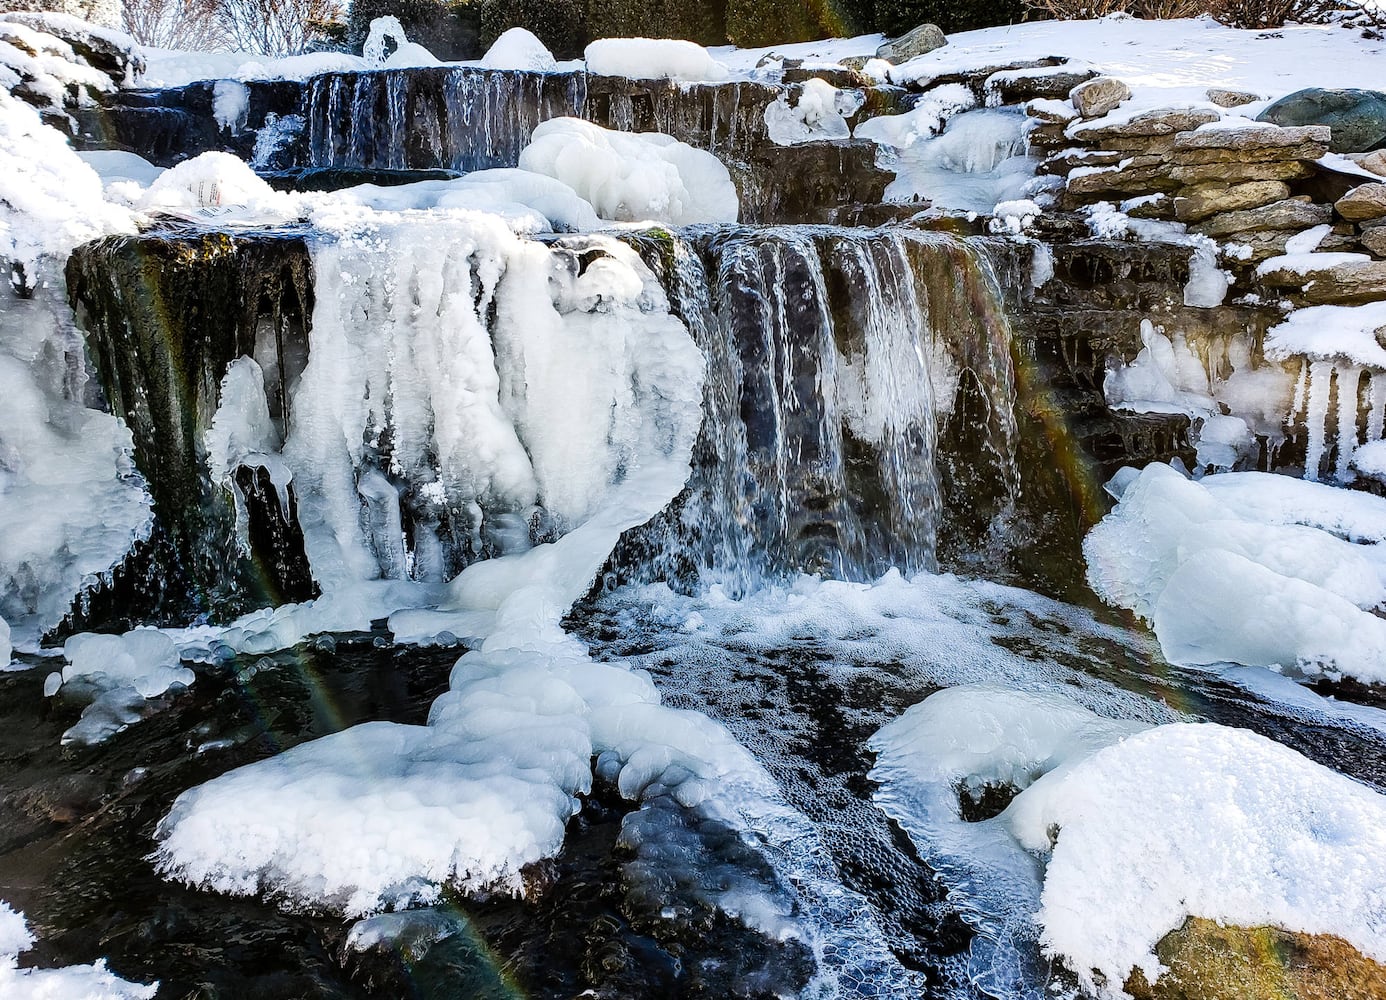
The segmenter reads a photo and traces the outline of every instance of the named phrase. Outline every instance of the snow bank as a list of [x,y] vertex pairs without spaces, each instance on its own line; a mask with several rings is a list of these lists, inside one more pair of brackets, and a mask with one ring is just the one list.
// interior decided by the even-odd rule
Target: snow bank
[[553,230],[579,232],[607,227],[591,205],[567,184],[556,178],[524,169],[499,168],[472,172],[455,180],[418,182],[394,186],[363,185],[337,192],[327,197],[310,197],[306,200],[332,211],[343,203],[350,203],[380,211],[457,210],[490,213],[504,218],[513,232],[529,234]]
[[513,27],[502,33],[487,51],[479,63],[486,69],[550,72],[557,70],[556,58],[533,33],[522,27]]
[[791,104],[788,94],[784,94],[765,108],[764,117],[769,138],[778,145],[793,145],[805,142],[848,139],[851,135],[851,129],[846,120],[863,106],[864,98],[860,92],[841,90],[818,78],[805,81],[796,100]]
[[708,50],[690,41],[668,39],[620,38],[596,40],[587,46],[584,54],[588,71],[595,74],[641,79],[668,79],[689,82],[717,82],[729,77],[729,69],[712,57]]
[[[1386,371],[1386,351],[1376,339],[1375,332],[1386,326],[1386,301],[1355,306],[1317,306],[1295,310],[1281,323],[1268,330],[1265,343],[1266,356],[1281,360],[1300,357],[1364,366]],[[1326,255],[1304,255],[1316,257]]]
[[[1367,682],[1386,682],[1386,622],[1369,612],[1386,600],[1382,563],[1373,549],[1347,542],[1316,526],[1271,523],[1223,496],[1159,463],[1148,466],[1125,487],[1116,508],[1083,541],[1090,585],[1106,602],[1130,609],[1150,621],[1170,662],[1204,666],[1227,662],[1295,671],[1309,676],[1347,674]],[[1242,473],[1271,489],[1279,477],[1257,473]],[[1202,482],[1212,485],[1220,478],[1212,475]],[[1386,514],[1386,501],[1375,499]]]
[[49,969],[17,968],[18,956],[32,947],[36,940],[22,915],[0,899],[0,993],[9,1000],[152,1000],[158,990],[158,983],[143,985],[125,981],[108,971],[104,959],[89,965]]
[[725,166],[714,156],[660,133],[629,133],[611,131],[577,118],[556,118],[537,126],[529,145],[520,153],[520,168],[559,179],[588,201],[602,218],[623,222],[654,221],[675,225],[736,221],[739,213],[738,195]]
[[260,80],[306,80],[319,74],[357,72],[370,68],[362,57],[340,52],[317,52],[272,59],[256,53],[240,52],[194,52],[143,48],[147,68],[138,76],[140,86],[155,88],[172,88],[209,80],[232,80],[244,82]]
[[1010,827],[1030,850],[1051,850],[1038,918],[1047,950],[1062,957],[1087,987],[1114,996],[1132,970],[1139,967],[1153,983],[1162,970],[1153,946],[1192,915],[1242,927],[1270,925],[1304,933],[1337,935],[1374,961],[1386,961],[1386,903],[1379,889],[1386,884],[1386,797],[1259,735],[1215,725],[1161,726],[1104,749],[1068,770],[1047,775],[1016,799],[1008,810]]

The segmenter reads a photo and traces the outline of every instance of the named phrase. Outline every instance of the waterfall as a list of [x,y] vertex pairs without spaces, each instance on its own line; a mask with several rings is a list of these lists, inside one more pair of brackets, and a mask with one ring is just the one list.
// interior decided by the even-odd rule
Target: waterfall
[[678,504],[627,546],[613,580],[632,572],[665,578],[706,574],[739,594],[765,577],[806,570],[844,579],[871,579],[893,566],[908,572],[937,569],[941,521],[967,515],[965,499],[946,512],[945,477],[964,492],[986,476],[967,475],[940,454],[941,426],[970,438],[968,464],[987,470],[1009,502],[1014,500],[1020,478],[1015,462],[1014,383],[1008,329],[999,314],[993,280],[980,249],[954,237],[910,231],[796,228],[708,230],[668,244],[645,239],[647,257],[664,254],[669,295],[709,361],[704,429],[694,456],[694,474]]

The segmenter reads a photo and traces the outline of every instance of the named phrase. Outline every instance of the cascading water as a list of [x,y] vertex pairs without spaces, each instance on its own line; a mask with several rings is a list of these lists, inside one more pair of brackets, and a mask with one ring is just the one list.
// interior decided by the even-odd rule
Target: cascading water
[[703,570],[740,593],[766,577],[807,570],[847,579],[872,579],[892,565],[909,572],[936,568],[938,530],[946,502],[938,429],[972,388],[982,402],[983,418],[972,427],[981,439],[969,462],[989,467],[1012,502],[1019,485],[1015,461],[1014,380],[1008,330],[997,308],[975,298],[995,298],[983,252],[952,237],[901,230],[866,231],[825,228],[730,230],[699,233],[650,250],[671,253],[670,295],[710,361],[705,424],[694,460],[694,476],[676,508],[644,532],[627,570],[675,576]]

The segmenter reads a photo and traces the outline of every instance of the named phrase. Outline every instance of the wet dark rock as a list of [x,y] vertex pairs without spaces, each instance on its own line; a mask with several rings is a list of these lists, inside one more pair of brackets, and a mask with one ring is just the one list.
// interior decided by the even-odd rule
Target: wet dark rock
[[[69,293],[107,400],[132,430],[136,464],[147,480],[166,541],[191,588],[174,607],[143,609],[146,614],[184,619],[190,609],[230,616],[248,607],[306,597],[301,554],[252,552],[247,559],[236,538],[233,497],[208,476],[204,440],[218,405],[221,380],[230,361],[244,354],[255,358],[264,372],[271,415],[282,434],[290,414],[287,390],[305,367],[313,301],[311,262],[306,245],[295,235],[240,236],[176,230],[133,238],[112,238],[78,248],[66,270]],[[262,576],[252,563],[285,571]],[[280,538],[301,545],[301,535]]]
[[1325,125],[1332,129],[1331,150],[1341,153],[1363,152],[1386,147],[1386,93],[1375,90],[1307,88],[1281,98],[1263,111],[1257,119],[1284,126]]

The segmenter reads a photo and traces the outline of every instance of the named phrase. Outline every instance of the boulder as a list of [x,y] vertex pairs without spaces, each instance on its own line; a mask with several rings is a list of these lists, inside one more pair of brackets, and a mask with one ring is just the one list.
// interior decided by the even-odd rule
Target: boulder
[[1328,152],[1332,131],[1324,126],[1278,127],[1269,125],[1264,127],[1218,128],[1185,132],[1175,135],[1172,155],[1179,163],[1188,164],[1252,162],[1287,160],[1317,160]]
[[903,35],[887,42],[879,47],[876,52],[876,57],[898,64],[946,45],[947,39],[944,33],[936,24],[922,24]]
[[1179,185],[1169,178],[1160,156],[1140,156],[1132,158],[1119,168],[1090,168],[1077,170],[1068,177],[1067,189],[1070,194],[1087,196],[1140,195],[1173,190]]
[[1285,199],[1256,208],[1220,213],[1190,227],[1191,231],[1212,237],[1236,241],[1241,234],[1272,230],[1302,230],[1332,222],[1332,213],[1328,206],[1316,205],[1301,199]]
[[1386,93],[1372,90],[1309,88],[1291,94],[1275,102],[1258,116],[1258,120],[1288,126],[1319,124],[1329,126],[1332,131],[1332,150],[1339,153],[1363,152],[1386,147]]
[[1164,968],[1153,986],[1137,971],[1125,982],[1125,990],[1136,1000],[1240,1000],[1275,997],[1299,1000],[1370,1000],[1386,993],[1386,967],[1363,956],[1344,940],[1330,935],[1313,935],[1266,927],[1246,928],[1220,925],[1211,920],[1194,917],[1159,941],[1155,952]]
[[1229,108],[1242,106],[1260,100],[1260,96],[1252,92],[1215,88],[1210,88],[1207,92],[1207,99],[1212,103],[1220,107]]
[[1132,96],[1128,86],[1120,80],[1112,77],[1096,77],[1076,85],[1068,95],[1078,113],[1085,118],[1096,118],[1106,115]]
[[1367,228],[1361,234],[1359,242],[1365,249],[1378,258],[1386,258],[1386,224]]
[[1175,214],[1179,221],[1189,223],[1198,222],[1218,214],[1261,207],[1288,198],[1289,190],[1288,185],[1278,181],[1256,181],[1230,186],[1217,184],[1185,189],[1175,200]]
[[1273,268],[1258,276],[1261,282],[1267,286],[1291,291],[1293,300],[1300,305],[1319,305],[1324,304],[1347,305],[1363,304],[1386,299],[1386,261],[1374,261],[1357,254],[1358,259],[1327,263],[1320,269],[1309,270],[1295,267]]
[[1355,154],[1350,154],[1347,156],[1361,168],[1377,175],[1386,177],[1386,150],[1378,150],[1370,152]]
[[1386,217],[1386,183],[1365,183],[1354,188],[1336,202],[1334,207],[1340,216],[1351,221],[1369,221]]
[[1169,193],[1158,193],[1139,199],[1135,199],[1133,204],[1122,206],[1125,213],[1132,218],[1143,219],[1174,220],[1174,199]]

